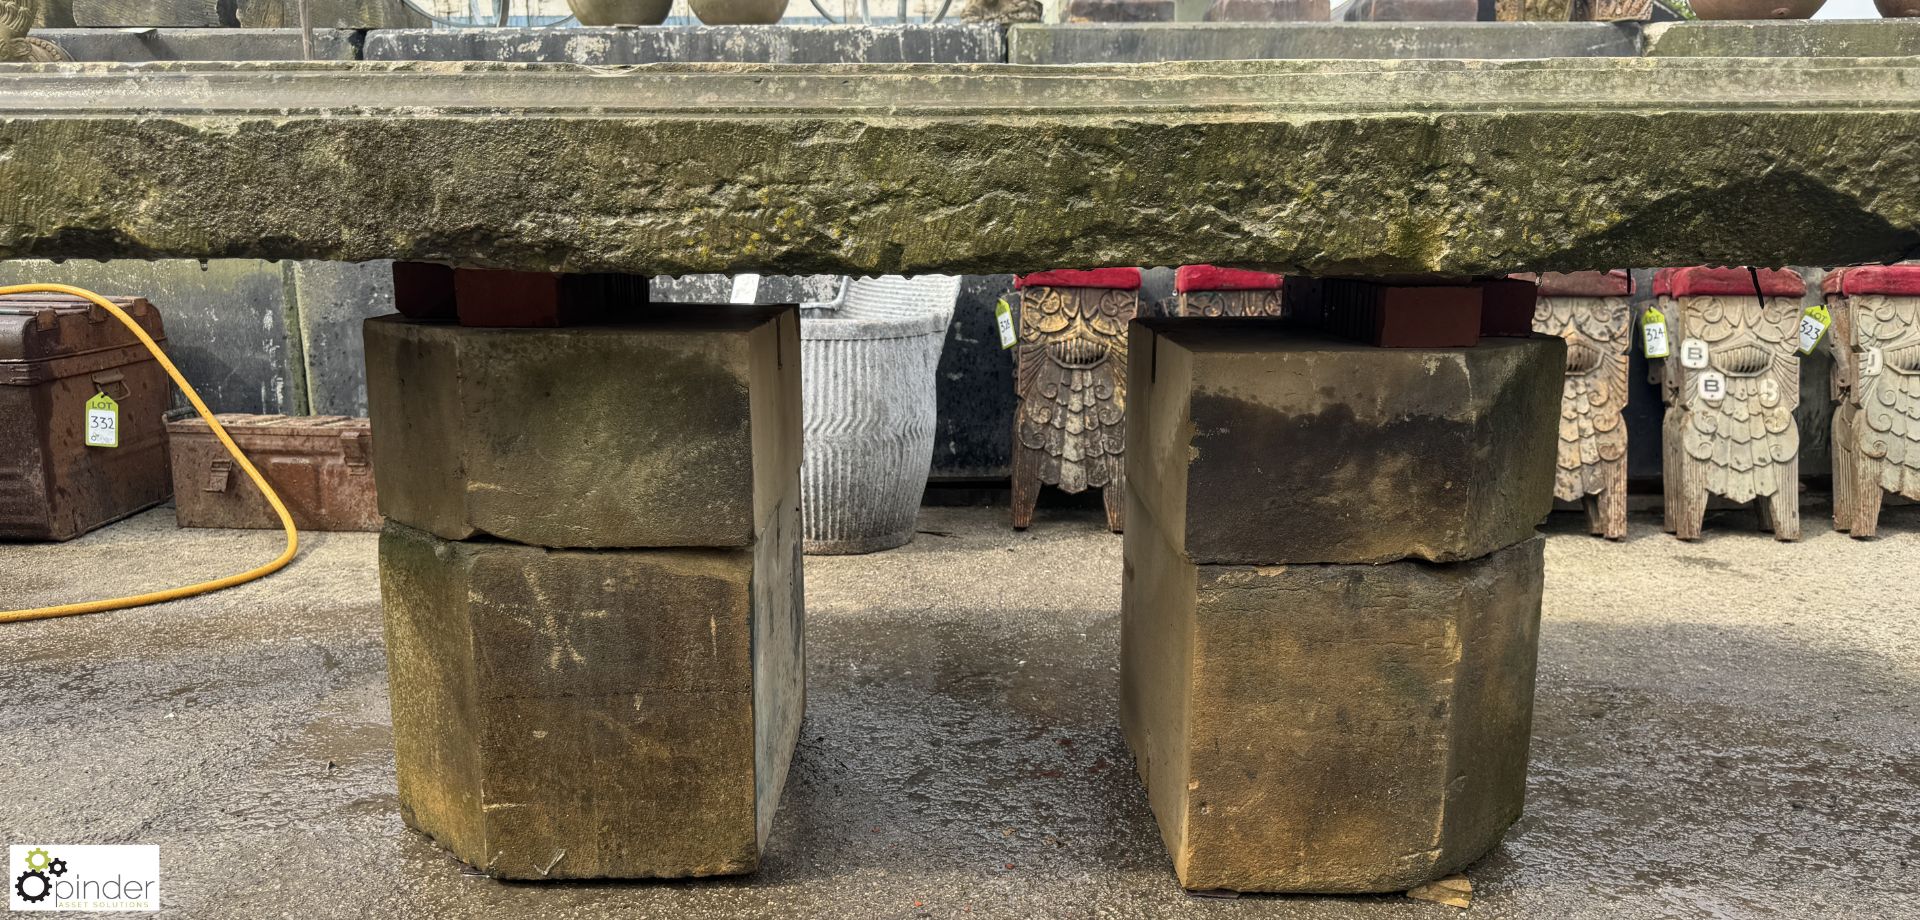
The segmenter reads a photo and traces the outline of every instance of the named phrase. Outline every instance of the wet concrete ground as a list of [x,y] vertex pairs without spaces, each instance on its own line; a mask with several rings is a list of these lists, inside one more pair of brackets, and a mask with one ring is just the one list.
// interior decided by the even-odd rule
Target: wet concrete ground
[[[1116,722],[1120,543],[1090,513],[1058,512],[1024,535],[1004,528],[1004,508],[928,508],[914,545],[875,556],[808,559],[810,711],[762,872],[745,879],[686,883],[504,884],[469,874],[397,818],[372,535],[311,534],[296,566],[262,583],[163,607],[0,627],[0,842],[159,843],[168,913],[196,917],[975,917],[1446,918],[1456,910],[1399,897],[1193,899],[1176,888]],[[1750,514],[1716,514],[1704,542],[1680,545],[1639,514],[1626,544],[1586,538],[1572,515],[1552,520],[1529,811],[1497,851],[1470,870],[1477,894],[1470,916],[1496,918],[1911,917],[1920,895],[1920,508],[1888,512],[1878,540],[1858,543],[1828,531],[1809,508],[1807,541],[1785,546],[1752,531]],[[0,545],[0,608],[127,593],[226,573],[277,552],[277,534],[175,530],[164,508],[63,546]]]

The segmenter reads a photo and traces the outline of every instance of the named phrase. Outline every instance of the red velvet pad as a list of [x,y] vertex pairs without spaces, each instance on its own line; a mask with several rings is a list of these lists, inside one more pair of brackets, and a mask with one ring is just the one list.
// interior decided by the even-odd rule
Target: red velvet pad
[[1674,268],[1662,268],[1656,270],[1652,280],[1653,293],[1657,297],[1672,295],[1672,276],[1678,270]]
[[1278,290],[1282,288],[1284,279],[1280,274],[1225,268],[1208,265],[1186,265],[1177,268],[1175,278],[1175,292],[1180,293],[1211,291],[1255,291]]
[[[1752,276],[1746,267],[1715,267],[1698,266],[1675,269],[1670,277],[1671,295],[1675,297],[1708,296],[1753,296],[1755,292]],[[1790,270],[1759,269],[1760,296],[1773,297],[1799,297],[1805,294],[1805,283],[1797,273]]]
[[1605,297],[1630,296],[1633,290],[1631,275],[1624,268],[1609,271],[1547,272],[1536,277],[1531,274],[1513,276],[1537,280],[1539,295],[1545,297]]
[[1034,273],[1016,278],[1016,288],[1041,287],[1096,288],[1127,290],[1137,290],[1141,285],[1141,271],[1137,268],[1105,268],[1089,270],[1053,270]]
[[1920,296],[1920,264],[1901,264],[1888,266],[1879,265],[1842,268],[1827,274],[1822,285],[1823,291],[1830,294],[1839,293],[1844,295],[1875,294],[1902,296]]

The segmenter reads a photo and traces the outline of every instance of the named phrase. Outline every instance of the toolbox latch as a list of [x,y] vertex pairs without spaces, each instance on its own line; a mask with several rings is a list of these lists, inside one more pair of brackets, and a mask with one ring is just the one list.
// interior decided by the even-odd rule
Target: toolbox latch
[[368,471],[370,464],[370,434],[365,428],[342,432],[341,437],[342,456],[346,465],[353,473],[364,473]]
[[208,474],[202,490],[208,492],[225,492],[228,486],[232,469],[232,461],[228,458],[215,458],[210,464]]
[[95,373],[91,378],[91,382],[95,385],[97,392],[104,393],[117,401],[126,400],[131,392],[125,382],[124,374],[118,370]]

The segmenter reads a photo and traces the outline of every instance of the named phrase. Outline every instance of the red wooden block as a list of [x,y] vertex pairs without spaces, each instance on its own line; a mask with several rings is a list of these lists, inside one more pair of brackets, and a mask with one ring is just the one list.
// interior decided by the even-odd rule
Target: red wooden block
[[[1713,296],[1755,296],[1754,272],[1745,267],[1720,267],[1697,266],[1662,270],[1655,275],[1655,294],[1669,294],[1674,297]],[[1767,297],[1802,297],[1805,293],[1805,283],[1799,274],[1791,270],[1758,269],[1759,295]]]
[[1549,272],[1539,274],[1529,273],[1516,274],[1511,277],[1537,281],[1539,297],[1599,297],[1630,296],[1634,290],[1630,273],[1622,268],[1607,271]]
[[1175,270],[1175,293],[1185,293],[1207,291],[1258,291],[1283,289],[1284,276],[1271,273],[1218,267],[1210,265],[1184,265]]
[[1124,290],[1137,290],[1141,285],[1141,271],[1137,268],[1105,268],[1088,270],[1077,270],[1067,269],[1044,271],[1016,277],[1016,288],[1043,287],[1086,288],[1104,288]]
[[1440,281],[1408,283],[1397,280],[1385,282],[1349,279],[1329,279],[1322,281],[1321,327],[1331,333],[1382,347],[1445,348],[1474,346],[1479,339],[1484,292],[1481,285],[1468,281]]
[[1484,336],[1525,337],[1532,334],[1532,322],[1539,294],[1537,285],[1531,280],[1519,278],[1487,279],[1480,284],[1483,292],[1480,334]]
[[1848,296],[1860,294],[1874,294],[1898,296],[1920,296],[1920,264],[1896,264],[1853,267],[1838,269],[1826,275],[1821,286],[1826,294],[1842,294]]
[[395,308],[403,315],[412,320],[433,321],[450,321],[457,318],[454,287],[454,268],[434,263],[395,261],[392,268]]
[[604,273],[572,274],[468,269],[458,269],[454,277],[458,319],[462,326],[493,327],[553,327],[617,321],[622,312],[645,305],[647,301],[647,279],[642,276]]

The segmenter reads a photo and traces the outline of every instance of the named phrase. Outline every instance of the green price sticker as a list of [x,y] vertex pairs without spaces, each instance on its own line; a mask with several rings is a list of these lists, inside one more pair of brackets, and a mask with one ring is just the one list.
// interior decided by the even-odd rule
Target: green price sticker
[[86,425],[85,444],[90,447],[116,448],[119,444],[118,403],[102,391],[86,402]]
[[995,308],[995,315],[1003,350],[1013,347],[1017,342],[1017,336],[1010,305],[1005,298],[1000,298]]
[[1655,307],[1650,306],[1642,315],[1643,343],[1645,356],[1650,359],[1667,357],[1669,353],[1669,339],[1664,314]]
[[1802,315],[1799,326],[1799,350],[1802,355],[1811,355],[1826,333],[1832,322],[1831,313],[1823,306],[1817,304],[1808,308]]

